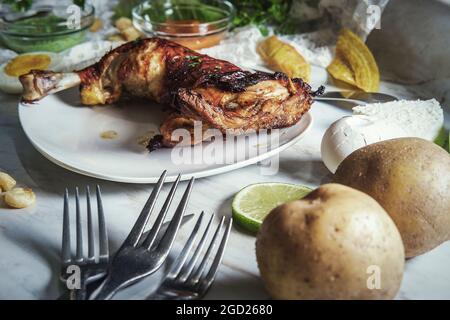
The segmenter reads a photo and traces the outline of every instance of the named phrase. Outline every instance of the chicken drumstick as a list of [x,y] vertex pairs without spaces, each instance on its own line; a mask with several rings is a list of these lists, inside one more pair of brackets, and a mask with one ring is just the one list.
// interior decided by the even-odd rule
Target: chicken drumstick
[[[203,128],[215,128],[224,133],[241,134],[251,130],[255,130],[288,127],[298,122],[303,114],[308,111],[313,101],[313,96],[323,91],[322,86],[317,92],[312,92],[311,87],[300,79],[291,79],[282,73],[247,72],[226,61],[216,59],[196,52],[170,41],[159,38],[148,38],[125,44],[109,52],[97,63],[77,72],[65,73],[58,73],[50,71],[34,71],[19,77],[24,89],[22,98],[23,102],[32,102],[40,99],[49,94],[75,86],[80,85],[81,101],[84,105],[94,105],[115,103],[125,92],[133,96],[146,98],[172,107],[173,113],[161,126],[161,135],[150,142],[149,148],[153,150],[157,146],[171,147],[180,142],[172,139],[172,132],[178,128],[191,128],[195,121],[201,121]],[[190,141],[195,144],[203,139]]]

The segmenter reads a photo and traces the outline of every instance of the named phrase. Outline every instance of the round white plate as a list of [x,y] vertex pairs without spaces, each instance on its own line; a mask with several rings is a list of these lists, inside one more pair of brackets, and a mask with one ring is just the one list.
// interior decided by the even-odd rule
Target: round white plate
[[[191,147],[168,149],[160,149],[150,153],[138,142],[140,138],[157,133],[159,126],[167,115],[163,106],[146,101],[124,101],[112,106],[86,107],[80,104],[78,88],[49,96],[32,105],[19,104],[19,116],[21,124],[28,138],[38,151],[51,161],[65,168],[78,173],[106,180],[131,183],[155,183],[164,169],[168,171],[167,181],[174,181],[180,172],[184,181],[192,176],[203,177],[218,174],[249,165],[273,156],[300,140],[312,124],[312,118],[310,113],[305,114],[297,124],[289,128],[273,130],[268,134],[262,133],[236,137],[232,145],[233,138],[221,139]],[[101,137],[102,132],[111,130],[118,132],[117,138],[108,140]]]

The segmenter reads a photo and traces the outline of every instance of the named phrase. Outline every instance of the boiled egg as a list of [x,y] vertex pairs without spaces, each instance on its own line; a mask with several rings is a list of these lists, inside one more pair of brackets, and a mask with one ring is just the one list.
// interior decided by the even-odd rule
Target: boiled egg
[[34,52],[19,55],[0,66],[0,90],[7,93],[17,94],[22,92],[22,86],[18,77],[33,70],[44,70],[53,69],[60,64],[61,59],[58,54],[50,52]]
[[344,117],[333,123],[326,131],[322,139],[321,146],[321,154],[323,162],[330,171],[334,173],[341,162],[354,151],[370,144],[390,139],[405,137],[413,137],[425,139],[434,142],[439,135],[443,127],[444,123],[443,111],[438,101],[432,99],[424,101],[419,100],[413,101],[402,100],[383,103],[369,104],[353,108],[353,115]]
[[334,173],[341,162],[354,151],[367,145],[388,139],[407,136],[407,133],[397,125],[393,124],[386,128],[383,124],[365,116],[347,116],[336,121],[328,128],[323,137],[321,145],[321,154],[323,162],[330,171]]

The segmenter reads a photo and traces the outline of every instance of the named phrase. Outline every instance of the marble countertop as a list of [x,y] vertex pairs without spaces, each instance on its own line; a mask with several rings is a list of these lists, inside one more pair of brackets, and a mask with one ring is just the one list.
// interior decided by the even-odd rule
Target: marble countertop
[[[148,196],[152,186],[108,182],[70,172],[50,162],[34,149],[23,132],[18,119],[17,108],[17,97],[0,94],[0,170],[8,172],[21,184],[31,186],[37,195],[37,203],[30,208],[19,210],[7,209],[0,203],[0,299],[56,299],[64,290],[58,278],[62,219],[62,194],[65,187],[72,188],[98,184],[102,187],[111,248],[116,249],[126,236]],[[259,165],[253,165],[227,173],[196,180],[194,191],[187,212],[199,214],[203,209],[207,213],[216,213],[216,221],[222,215],[231,216],[231,198],[239,190],[248,184],[269,181],[300,183],[313,187],[329,181],[331,176],[320,158],[320,142],[323,132],[328,125],[346,112],[331,106],[326,108],[313,108],[314,126],[302,140],[280,154],[278,175],[262,177]],[[226,253],[215,282],[207,297],[211,299],[268,299],[267,294],[260,279],[255,257],[255,237],[233,227]],[[398,299],[450,299],[450,241],[428,253],[408,261]],[[413,89],[384,83],[381,90],[402,97],[417,97]],[[146,284],[140,284],[120,294],[117,298],[141,298],[149,290]],[[177,244],[182,243],[190,228],[185,225],[177,239]],[[447,112],[446,125],[450,126]]]

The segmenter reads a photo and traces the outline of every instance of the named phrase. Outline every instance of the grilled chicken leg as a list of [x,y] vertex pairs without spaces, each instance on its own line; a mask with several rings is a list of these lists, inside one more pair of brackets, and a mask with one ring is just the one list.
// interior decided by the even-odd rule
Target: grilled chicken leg
[[[313,101],[313,96],[323,91],[322,87],[316,92],[312,92],[310,86],[299,79],[291,79],[282,73],[247,72],[228,62],[203,55],[170,41],[158,38],[149,38],[125,44],[109,52],[99,62],[80,71],[69,73],[57,73],[50,71],[34,71],[19,77],[24,89],[22,98],[23,102],[32,102],[40,99],[49,94],[80,84],[81,102],[86,105],[110,104],[116,102],[124,93],[149,99],[172,107],[173,113],[161,126],[161,136],[155,138],[150,142],[149,149],[161,146],[171,147],[180,142],[172,137],[173,130],[180,128],[185,128],[191,131],[195,121],[201,121],[203,129],[214,128],[224,133],[241,134],[251,130],[255,130],[288,127],[297,123],[303,114],[308,111]],[[198,139],[190,139],[189,145],[203,141],[203,136]]]

